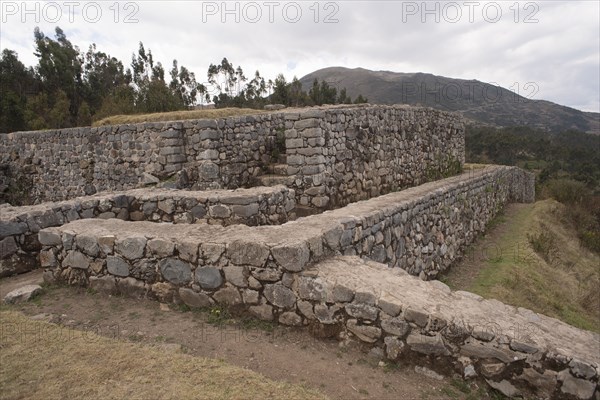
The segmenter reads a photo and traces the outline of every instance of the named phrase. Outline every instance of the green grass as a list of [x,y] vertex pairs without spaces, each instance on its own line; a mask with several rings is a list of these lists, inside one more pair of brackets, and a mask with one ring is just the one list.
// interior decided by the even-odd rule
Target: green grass
[[[566,208],[555,200],[544,200],[521,208],[509,219],[505,217],[504,231],[494,242],[494,256],[482,261],[478,274],[469,287],[453,287],[453,289],[467,290],[478,294],[486,298],[494,298],[511,305],[524,307],[561,320],[579,328],[600,332],[600,322],[598,318],[600,306],[597,300],[597,289],[600,285],[600,257],[582,248],[573,229],[561,222]],[[445,280],[452,286],[451,276]],[[496,255],[497,249],[501,249],[500,253]]]

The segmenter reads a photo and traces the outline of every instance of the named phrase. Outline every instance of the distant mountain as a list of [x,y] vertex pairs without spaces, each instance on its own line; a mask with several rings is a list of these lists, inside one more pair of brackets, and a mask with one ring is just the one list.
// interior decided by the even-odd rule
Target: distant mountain
[[[320,81],[324,80],[338,89],[345,87],[348,95],[354,98],[360,94],[368,98],[369,103],[421,105],[443,110],[460,112],[469,120],[486,125],[501,127],[510,126],[528,126],[548,131],[556,131],[574,129],[600,135],[600,114],[582,111],[543,100],[532,100],[519,95],[508,89],[475,80],[463,80],[423,73],[401,73],[386,71],[373,71],[361,68],[330,67],[313,72],[300,79],[304,89],[309,90],[315,78]],[[531,88],[521,88],[522,92]]]

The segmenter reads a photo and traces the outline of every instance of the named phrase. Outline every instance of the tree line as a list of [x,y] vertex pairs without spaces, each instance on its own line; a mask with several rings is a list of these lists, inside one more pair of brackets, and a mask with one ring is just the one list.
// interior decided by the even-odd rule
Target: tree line
[[38,60],[35,66],[27,67],[20,61],[16,52],[5,48],[0,57],[0,133],[90,125],[92,121],[113,115],[162,112],[188,109],[198,104],[214,103],[215,107],[244,107],[261,108],[266,104],[283,104],[287,106],[299,106],[346,103],[364,103],[368,101],[361,94],[353,101],[343,88],[339,92],[324,81],[315,80],[309,91],[304,91],[300,82],[295,76],[289,83],[282,73],[273,80],[263,78],[257,70],[249,80],[240,66],[236,67],[225,58],[218,64],[209,64],[206,83],[198,82],[194,73],[174,59],[170,71],[166,71],[161,62],[155,60],[151,51],[140,42],[137,52],[133,53],[130,66],[126,68],[122,61],[101,51],[93,44],[84,52],[70,42],[62,29],[56,26],[54,38],[48,37],[36,27],[34,31],[35,55]]

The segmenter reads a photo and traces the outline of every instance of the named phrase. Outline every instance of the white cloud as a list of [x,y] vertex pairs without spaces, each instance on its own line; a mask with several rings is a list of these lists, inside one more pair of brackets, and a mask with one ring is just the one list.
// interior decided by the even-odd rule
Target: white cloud
[[[536,97],[591,111],[600,111],[600,5],[594,1],[540,1],[502,2],[481,1],[471,10],[466,2],[378,1],[310,1],[200,2],[186,1],[80,2],[71,16],[64,1],[27,3],[28,10],[35,10],[36,3],[39,11],[25,14],[20,1],[6,1],[2,2],[2,25],[0,29],[0,47],[16,50],[24,64],[36,64],[33,45],[33,29],[37,25],[48,35],[52,35],[55,25],[62,27],[69,39],[84,51],[94,41],[99,49],[119,58],[127,65],[140,40],[168,70],[174,58],[204,79],[208,64],[218,62],[225,56],[236,65],[241,65],[249,76],[258,68],[263,76],[273,77],[282,71],[289,80],[294,75],[300,77],[317,69],[333,65],[405,72],[427,72],[445,76],[494,82],[506,87],[533,81],[541,89]],[[50,3],[63,5],[62,18],[56,22],[49,21]],[[90,23],[98,6],[103,12],[97,23]],[[492,23],[498,9],[502,11],[500,21]],[[525,18],[538,19],[538,23],[524,23]],[[124,23],[127,15],[139,22]],[[325,17],[338,22],[324,23]]]

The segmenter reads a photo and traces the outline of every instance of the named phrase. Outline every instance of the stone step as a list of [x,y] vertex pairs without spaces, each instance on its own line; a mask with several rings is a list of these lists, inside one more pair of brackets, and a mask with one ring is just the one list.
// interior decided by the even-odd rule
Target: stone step
[[292,183],[294,178],[293,176],[289,176],[273,174],[263,175],[258,177],[259,185],[262,186],[272,186],[281,185],[288,186]]
[[280,175],[287,176],[287,173],[288,165],[284,163],[282,164],[273,164],[268,167],[269,171],[276,175]]

